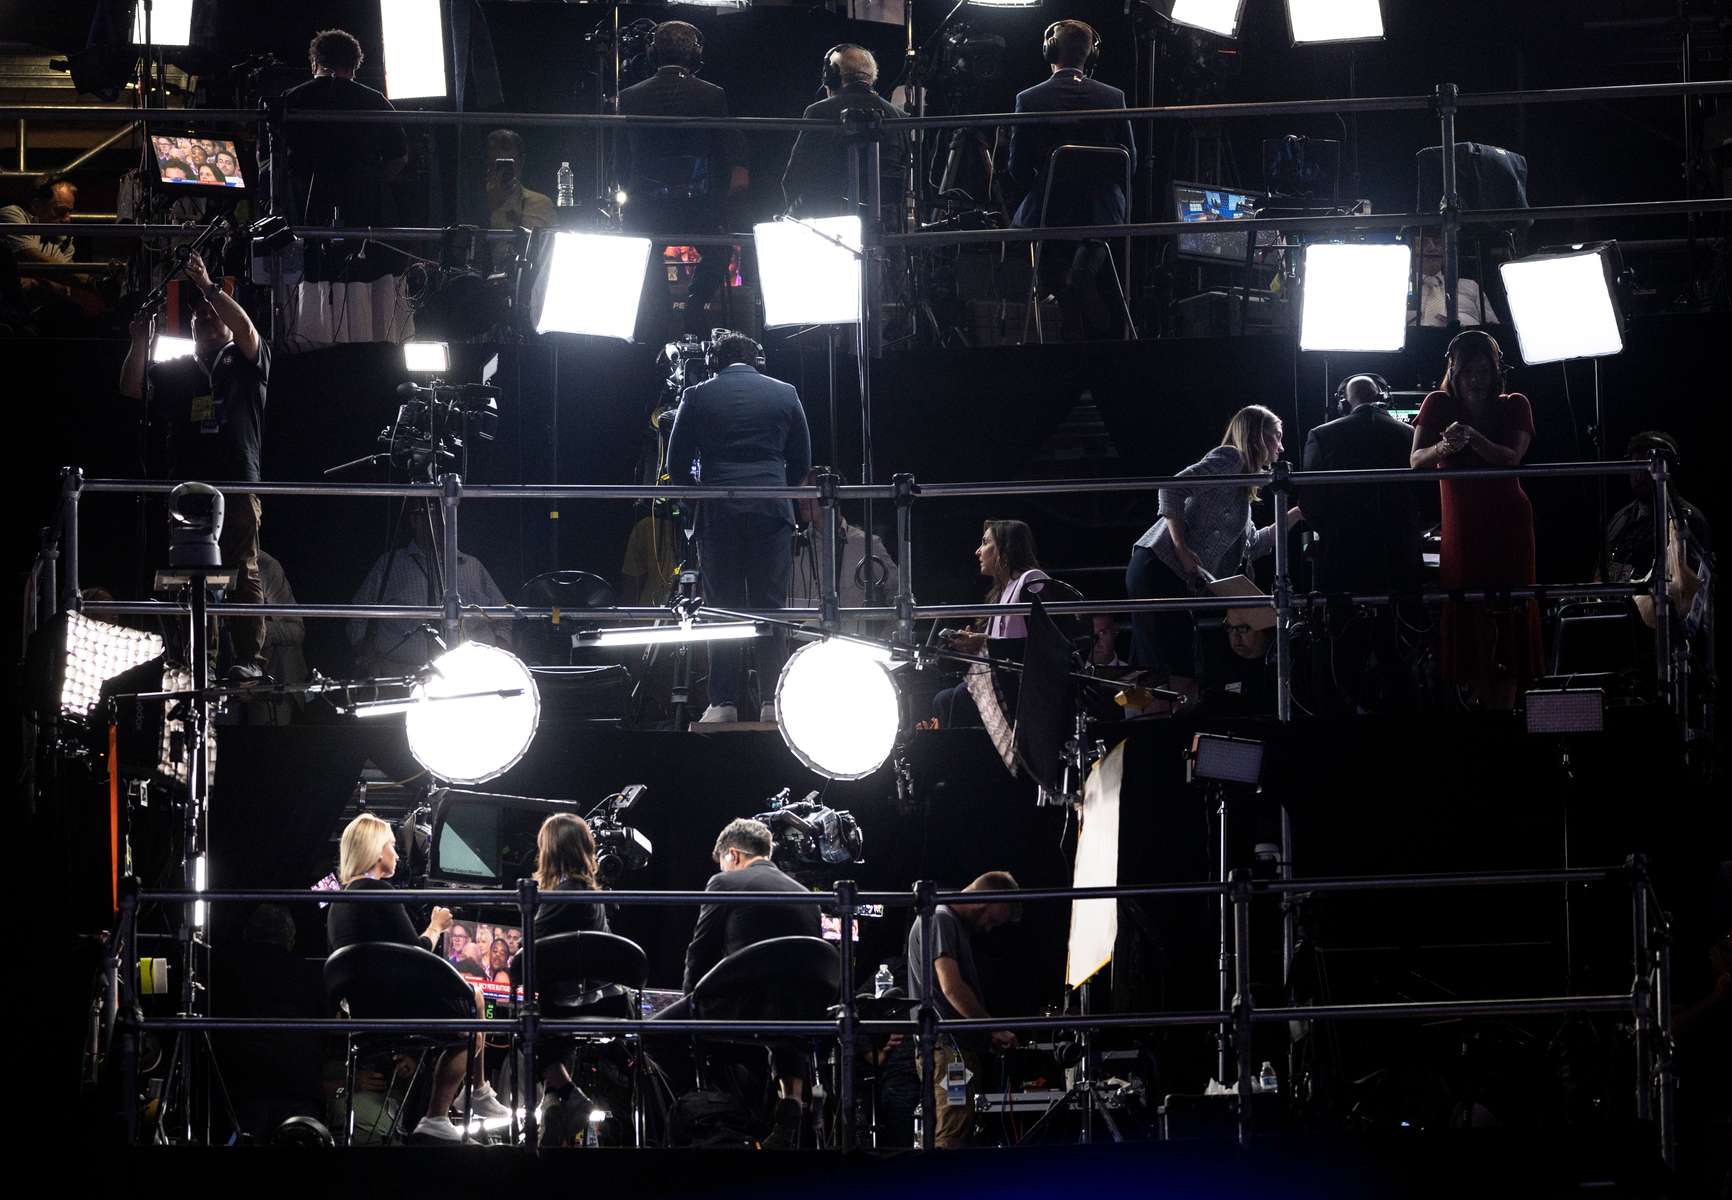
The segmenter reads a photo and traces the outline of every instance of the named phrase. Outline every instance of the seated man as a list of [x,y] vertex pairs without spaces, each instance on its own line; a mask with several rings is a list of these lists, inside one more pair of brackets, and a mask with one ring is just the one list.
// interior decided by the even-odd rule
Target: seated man
[[[700,910],[686,956],[682,988],[689,994],[708,971],[728,956],[759,942],[787,936],[821,937],[820,909],[815,905],[704,905]],[[767,825],[753,819],[736,819],[720,832],[711,855],[720,870],[707,881],[705,892],[804,892],[808,890],[772,864],[773,837]],[[799,1048],[772,1046],[772,1064],[779,1088],[779,1100],[774,1113],[774,1129],[767,1144],[796,1146],[803,1113],[808,1056],[803,1044]]]

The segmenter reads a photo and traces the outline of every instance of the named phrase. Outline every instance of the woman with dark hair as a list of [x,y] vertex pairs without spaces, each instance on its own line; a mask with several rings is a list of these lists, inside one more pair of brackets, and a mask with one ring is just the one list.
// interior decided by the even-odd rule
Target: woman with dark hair
[[489,944],[488,978],[497,983],[510,983],[509,964],[511,952],[505,938],[497,937]]
[[[1426,397],[1415,424],[1411,466],[1435,469],[1520,465],[1531,445],[1535,433],[1530,402],[1521,393],[1506,393],[1501,347],[1487,332],[1472,329],[1457,336],[1448,348],[1446,372],[1439,389]],[[1442,532],[1440,582],[1445,589],[1496,590],[1532,585],[1537,577],[1533,511],[1520,479],[1441,480]],[[1537,605],[1530,600],[1494,604],[1447,601],[1442,614],[1441,669],[1444,679],[1465,688],[1477,703],[1495,709],[1512,709],[1519,691],[1540,671],[1541,638]]]
[[[561,812],[546,819],[539,830],[536,882],[541,891],[598,891],[596,848],[593,833],[583,817]],[[543,1093],[536,1112],[543,1146],[566,1145],[589,1119],[592,1103],[574,1083],[575,1051],[570,1040],[548,1038],[537,1044],[537,1057],[545,1066],[542,1072]],[[597,904],[551,904],[538,907],[534,929],[537,941],[556,934],[580,932],[609,932],[605,905]]]
[[[1032,529],[1023,521],[1002,519],[985,521],[975,556],[980,574],[990,581],[985,604],[1016,603],[1039,591],[1039,582],[1050,578],[1039,566]],[[973,655],[983,652],[988,640],[1027,638],[1027,623],[1025,617],[997,615],[989,619],[984,629],[977,628],[957,634],[950,640],[952,649]],[[981,724],[979,713],[965,682],[935,693],[932,710],[940,728],[976,727]]]
[[[1273,550],[1275,541],[1303,516],[1297,507],[1289,507],[1280,521],[1258,528],[1252,519],[1251,504],[1260,497],[1256,487],[1195,488],[1177,485],[1159,490],[1158,519],[1135,544],[1126,573],[1127,594],[1131,599],[1174,598],[1203,594],[1209,581],[1242,573],[1243,564]],[[1194,624],[1188,611],[1138,613],[1133,615],[1133,666],[1165,677],[1167,687],[1193,698],[1198,694]],[[1276,414],[1264,406],[1242,407],[1230,420],[1219,446],[1178,474],[1182,477],[1263,473],[1279,459],[1283,450],[1283,424]]]

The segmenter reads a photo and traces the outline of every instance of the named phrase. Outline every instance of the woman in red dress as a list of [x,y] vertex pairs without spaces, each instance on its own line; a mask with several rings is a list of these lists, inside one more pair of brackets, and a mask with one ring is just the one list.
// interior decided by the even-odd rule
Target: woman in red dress
[[[1416,421],[1411,463],[1416,468],[1461,468],[1520,465],[1535,434],[1529,400],[1519,393],[1505,393],[1501,349],[1488,333],[1471,329],[1452,340],[1441,388],[1427,397]],[[1496,590],[1533,585],[1537,577],[1532,506],[1518,478],[1441,481],[1442,530],[1441,583],[1448,589]],[[1477,701],[1489,708],[1512,709],[1519,691],[1539,672],[1541,640],[1537,606],[1531,600],[1508,602],[1445,602],[1442,621],[1442,669],[1445,680],[1464,686]]]

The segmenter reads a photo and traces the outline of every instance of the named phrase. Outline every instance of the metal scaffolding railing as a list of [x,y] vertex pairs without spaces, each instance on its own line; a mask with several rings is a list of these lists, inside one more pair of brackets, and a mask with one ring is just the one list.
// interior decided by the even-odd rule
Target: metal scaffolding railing
[[[1236,1130],[1242,1144],[1253,1134],[1251,1031],[1256,1023],[1314,1020],[1371,1020],[1604,1013],[1628,1015],[1635,1029],[1635,1116],[1656,1126],[1659,1155],[1675,1166],[1676,1146],[1668,951],[1664,915],[1653,905],[1646,861],[1637,855],[1620,868],[1479,872],[1259,881],[1240,869],[1224,881],[951,893],[926,880],[905,892],[865,892],[846,879],[825,892],[731,893],[638,890],[542,892],[531,878],[511,890],[418,888],[331,892],[291,890],[122,890],[119,924],[108,963],[121,997],[117,1021],[128,1102],[128,1130],[136,1141],[139,1034],[320,1032],[337,1034],[510,1032],[520,1045],[526,1087],[535,1087],[537,1039],[559,1035],[664,1036],[719,1034],[836,1039],[837,1140],[844,1151],[855,1145],[854,1064],[858,1037],[912,1032],[919,1035],[926,1112],[931,1113],[936,1042],[943,1035],[1000,1030],[1086,1031],[1214,1026],[1235,1046]],[[937,906],[1189,896],[1219,898],[1231,908],[1233,1002],[1218,1010],[964,1019],[941,1018],[936,1003],[935,938],[924,941],[920,995],[906,1020],[866,1019],[859,1016],[853,954],[841,953],[839,990],[834,1019],[786,1020],[543,1019],[539,1010],[535,918],[549,904],[821,906],[839,921],[840,947],[851,948],[859,904],[911,909],[931,928]],[[186,922],[197,929],[193,906],[216,903],[450,903],[516,906],[523,936],[517,1013],[513,1018],[421,1020],[216,1018],[194,1014],[143,1016],[132,986],[137,977],[137,923],[141,905],[187,905]],[[1354,893],[1385,890],[1574,885],[1620,881],[1630,886],[1633,983],[1628,993],[1496,998],[1434,1002],[1260,1006],[1254,1001],[1250,960],[1252,900],[1263,895]],[[532,1149],[539,1143],[533,1103],[528,1106],[522,1141]],[[193,1102],[184,1090],[178,1095],[190,1137]],[[932,1149],[935,1121],[922,1121],[923,1145]]]

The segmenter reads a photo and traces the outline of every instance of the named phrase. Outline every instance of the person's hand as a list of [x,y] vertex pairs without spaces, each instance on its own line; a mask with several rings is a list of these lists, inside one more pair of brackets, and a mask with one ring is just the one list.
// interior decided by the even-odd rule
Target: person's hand
[[486,196],[490,207],[497,207],[512,194],[511,184],[515,182],[515,170],[508,175],[506,170],[498,164],[489,164],[485,179]]
[[992,1044],[995,1051],[1007,1051],[1015,1049],[1018,1044],[1018,1037],[1013,1031],[1005,1030],[998,1030],[991,1033]]
[[453,916],[449,909],[443,907],[435,906],[432,912],[429,929],[436,933],[443,933],[453,924]]
[[1295,525],[1304,519],[1304,515],[1298,506],[1293,506],[1286,511],[1285,520],[1285,528],[1291,529]]
[[1465,448],[1477,431],[1467,424],[1460,422],[1455,422],[1444,430],[1441,440],[1448,453],[1455,453]]
[[890,1035],[883,1044],[880,1051],[885,1053],[898,1047],[904,1043],[905,1039],[904,1034],[896,1033]]
[[1199,557],[1189,547],[1175,542],[1174,547],[1175,556],[1187,575],[1194,576],[1201,575],[1202,567]]
[[977,653],[984,647],[986,640],[985,634],[979,631],[963,630],[953,635],[950,640],[951,648],[961,653]]
[[194,252],[189,255],[186,266],[186,273],[195,285],[202,291],[212,287],[212,280],[207,268],[200,254]]

